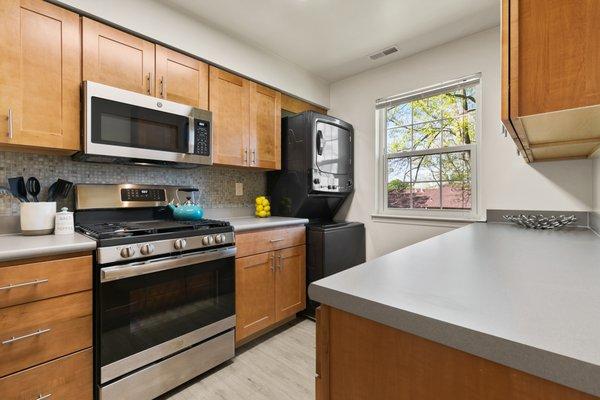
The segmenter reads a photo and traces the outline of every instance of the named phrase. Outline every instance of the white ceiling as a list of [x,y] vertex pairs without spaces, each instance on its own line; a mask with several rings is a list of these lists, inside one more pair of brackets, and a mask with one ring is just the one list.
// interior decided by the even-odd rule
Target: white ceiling
[[[164,3],[192,15],[200,21],[227,33],[234,37],[269,51],[300,66],[330,82],[336,81],[363,71],[453,40],[474,33],[499,25],[500,19],[500,0],[159,0]],[[398,45],[399,52],[376,61],[371,61],[368,56],[392,45]]]

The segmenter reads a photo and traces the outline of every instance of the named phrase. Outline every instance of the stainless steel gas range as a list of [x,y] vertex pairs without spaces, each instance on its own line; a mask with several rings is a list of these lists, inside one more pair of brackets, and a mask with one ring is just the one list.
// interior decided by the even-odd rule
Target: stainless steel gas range
[[226,222],[210,220],[190,221],[174,221],[166,205],[182,190],[187,191],[195,189],[166,186],[127,185],[77,185],[76,190],[76,208],[75,217],[77,230],[96,240],[98,245],[94,265],[94,312],[95,384],[97,398],[103,400],[151,399],[234,357],[235,297],[235,239],[232,227]]

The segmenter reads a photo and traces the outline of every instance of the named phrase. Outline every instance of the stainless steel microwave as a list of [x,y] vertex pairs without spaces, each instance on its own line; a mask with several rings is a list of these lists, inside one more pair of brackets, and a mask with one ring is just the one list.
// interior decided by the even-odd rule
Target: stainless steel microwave
[[182,167],[193,167],[201,164],[208,165],[212,164],[212,113],[209,111],[89,81],[85,81],[83,87],[83,150],[73,157],[82,161]]

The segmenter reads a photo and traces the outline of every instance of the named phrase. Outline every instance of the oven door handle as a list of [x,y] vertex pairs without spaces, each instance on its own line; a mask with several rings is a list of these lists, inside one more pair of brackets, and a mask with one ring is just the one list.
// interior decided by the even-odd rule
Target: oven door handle
[[100,279],[101,283],[162,271],[186,266],[236,256],[236,246],[230,246],[224,248],[187,254],[180,256],[174,256],[161,258],[144,262],[136,262],[128,264],[101,268],[101,274]]

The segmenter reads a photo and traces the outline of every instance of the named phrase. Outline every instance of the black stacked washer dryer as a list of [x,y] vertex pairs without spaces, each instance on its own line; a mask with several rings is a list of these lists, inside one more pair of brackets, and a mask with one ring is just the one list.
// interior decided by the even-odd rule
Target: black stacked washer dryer
[[[282,170],[268,173],[268,191],[273,215],[308,218],[310,222],[307,226],[307,285],[314,281],[365,262],[365,233],[363,223],[334,221],[335,214],[354,189],[354,133],[352,125],[334,117],[317,113],[311,110],[300,114],[282,119]],[[309,300],[307,311],[308,316],[314,316],[314,310],[318,304]]]

